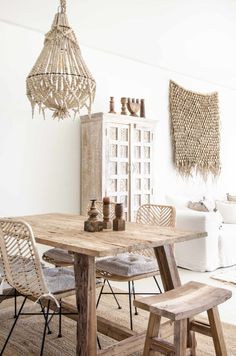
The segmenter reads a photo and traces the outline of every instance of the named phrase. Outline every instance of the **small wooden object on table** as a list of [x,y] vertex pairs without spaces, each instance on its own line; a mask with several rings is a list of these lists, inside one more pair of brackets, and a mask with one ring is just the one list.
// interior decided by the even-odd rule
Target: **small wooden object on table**
[[115,219],[113,221],[113,230],[116,231],[124,231],[125,229],[125,220],[122,218],[123,214],[123,204],[121,203],[117,203],[115,206]]
[[91,205],[90,209],[88,212],[89,218],[84,223],[84,231],[91,232],[95,232],[102,231],[103,229],[103,222],[99,221],[98,218],[99,211],[97,210],[95,205],[96,199],[92,199],[91,202],[92,202]]
[[106,229],[110,229],[112,228],[112,224],[110,220],[110,198],[108,197],[104,197],[103,200],[103,228]]

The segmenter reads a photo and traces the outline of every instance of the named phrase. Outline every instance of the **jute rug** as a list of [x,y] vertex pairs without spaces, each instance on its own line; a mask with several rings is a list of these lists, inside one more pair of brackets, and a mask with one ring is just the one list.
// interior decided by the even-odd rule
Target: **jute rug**
[[[43,320],[42,316],[20,316],[18,322],[6,349],[3,356],[23,356],[38,355],[40,350],[43,327]],[[44,356],[70,356],[75,355],[76,327],[75,322],[63,316],[63,338],[57,339],[57,330],[58,320],[55,316],[51,323],[51,328],[53,332],[51,335],[47,335],[46,339]],[[99,307],[98,313],[115,322],[120,323],[128,327],[129,323],[129,314],[127,306],[127,300],[126,296],[118,296],[123,308],[119,311],[112,297],[106,295],[102,297]],[[13,321],[13,300],[6,300],[0,304],[0,348],[3,345]],[[197,334],[198,348],[197,356],[210,356],[215,355],[213,344],[211,338]],[[223,324],[225,337],[230,356],[236,355],[236,326],[228,324]],[[134,316],[134,320],[135,330],[140,331],[144,330],[147,326],[148,314],[147,312],[140,310],[139,315]],[[113,343],[112,339],[99,335],[102,349]],[[28,302],[23,311],[39,311],[38,306],[31,302]],[[132,355],[141,356],[141,352]]]
[[211,278],[222,281],[222,282],[234,284],[236,285],[236,268],[221,272],[220,272],[211,276]]

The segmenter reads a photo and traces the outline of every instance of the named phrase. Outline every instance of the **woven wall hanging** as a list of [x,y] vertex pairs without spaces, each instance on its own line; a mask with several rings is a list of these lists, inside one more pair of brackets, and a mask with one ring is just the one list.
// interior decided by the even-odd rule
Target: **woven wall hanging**
[[95,94],[96,84],[82,57],[79,45],[73,31],[69,25],[66,13],[66,0],[60,0],[60,11],[56,14],[50,31],[45,36],[44,46],[35,64],[27,78],[27,95],[31,103],[33,115],[35,106],[38,105],[40,112],[44,114],[44,110],[47,108],[53,111],[53,118],[63,119],[69,117],[71,109],[76,115],[82,107],[86,106],[91,113],[91,107]]
[[220,143],[218,93],[206,94],[206,95],[186,90],[170,80],[169,93],[169,101],[170,115],[172,127],[172,140],[174,164],[182,176],[190,176],[193,172],[200,173],[206,181],[209,172],[216,177],[220,172]]

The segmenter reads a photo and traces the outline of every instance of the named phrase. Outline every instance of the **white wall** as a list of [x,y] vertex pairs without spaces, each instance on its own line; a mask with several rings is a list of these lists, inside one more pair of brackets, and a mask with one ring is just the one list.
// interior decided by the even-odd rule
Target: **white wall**
[[[221,31],[213,39],[214,45],[218,36],[219,40],[218,47],[220,52],[212,54],[207,44],[210,36],[204,38],[203,33],[196,26],[194,35],[194,27],[188,32],[181,21],[173,29],[169,10],[162,12],[162,20],[165,25],[165,33],[160,38],[161,64],[168,63],[169,70],[163,69],[131,60],[87,47],[81,46],[84,57],[97,82],[97,92],[93,111],[108,111],[109,97],[114,95],[116,102],[116,110],[119,111],[119,100],[121,96],[146,98],[146,116],[159,120],[158,131],[158,142],[155,153],[156,157],[154,164],[156,175],[156,186],[160,197],[169,192],[176,194],[197,192],[200,196],[209,192],[220,195],[226,192],[236,192],[236,164],[234,158],[236,150],[236,111],[235,107],[236,97],[234,76],[230,77],[227,60],[232,64],[235,53],[231,53],[236,44],[235,37],[232,33],[232,23],[229,17],[230,9],[235,10],[235,4],[229,0],[225,2],[215,2],[214,15],[214,26],[217,22],[217,16],[221,18]],[[34,121],[31,117],[31,108],[25,93],[25,79],[36,59],[43,45],[43,37],[41,33],[10,24],[0,22],[0,41],[1,45],[0,68],[0,199],[0,215],[13,215],[54,211],[79,212],[79,121],[68,120],[61,122],[53,121],[48,112],[46,121],[36,113]],[[184,87],[205,93],[217,90],[219,92],[221,121],[221,150],[222,174],[216,183],[209,180],[206,184],[200,179],[194,178],[185,181],[177,175],[171,162],[171,146],[169,130],[168,97],[169,79],[173,79]],[[190,49],[191,53],[184,58],[178,54],[177,40],[184,34],[185,53]],[[197,19],[190,7],[184,13],[184,21],[190,23],[192,18],[197,24]],[[200,18],[211,17],[211,6],[205,6],[206,13],[200,13]],[[145,52],[149,49],[145,38],[140,41],[140,46],[144,43]],[[212,21],[209,21],[209,31],[212,37]],[[129,34],[120,32],[120,40]],[[153,50],[152,44],[150,40],[149,48]],[[199,49],[193,46],[194,40]],[[217,68],[221,68],[221,72],[217,73]],[[171,25],[168,31],[168,21]],[[212,55],[209,63],[208,56]],[[132,40],[129,45],[132,49]],[[222,78],[228,81],[223,83]],[[224,38],[229,39],[225,43]]]

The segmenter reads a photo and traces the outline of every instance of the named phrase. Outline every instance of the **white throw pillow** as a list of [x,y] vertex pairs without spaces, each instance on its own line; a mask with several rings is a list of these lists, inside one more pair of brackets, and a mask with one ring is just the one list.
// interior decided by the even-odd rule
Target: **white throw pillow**
[[223,218],[223,222],[225,223],[232,224],[236,224],[236,202],[224,201],[216,201],[216,206]]

